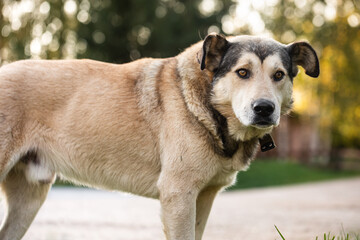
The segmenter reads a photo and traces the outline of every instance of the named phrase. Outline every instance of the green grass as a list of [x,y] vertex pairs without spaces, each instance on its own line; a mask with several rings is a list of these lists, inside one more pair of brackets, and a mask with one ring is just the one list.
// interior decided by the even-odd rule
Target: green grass
[[237,180],[236,184],[228,189],[229,190],[252,188],[261,187],[276,186],[281,185],[302,183],[326,180],[336,179],[355,176],[360,176],[360,171],[343,171],[320,168],[310,167],[302,165],[299,163],[281,160],[263,160],[259,159],[250,164],[250,168],[245,172],[239,172],[237,176]]
[[[345,232],[344,228],[342,226],[342,230],[340,234],[336,236],[336,235],[331,234],[330,232],[328,233],[324,233],[323,238],[324,240],[360,240],[360,235],[355,233],[350,234]],[[282,240],[286,240],[285,238],[275,224],[275,227]],[[321,240],[322,238],[317,236],[315,239],[316,240]]]

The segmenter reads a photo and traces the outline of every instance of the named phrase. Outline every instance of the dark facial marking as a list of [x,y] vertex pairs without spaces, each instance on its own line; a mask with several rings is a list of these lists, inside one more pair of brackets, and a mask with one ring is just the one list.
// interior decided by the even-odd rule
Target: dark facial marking
[[271,55],[279,54],[282,62],[288,73],[291,73],[292,63],[286,47],[279,43],[270,40],[258,38],[251,38],[249,39],[245,39],[238,42],[229,42],[229,46],[222,60],[218,69],[214,76],[213,85],[216,84],[217,80],[222,77],[226,74],[231,71],[231,70],[237,62],[240,57],[245,53],[253,53],[263,62],[265,58]]

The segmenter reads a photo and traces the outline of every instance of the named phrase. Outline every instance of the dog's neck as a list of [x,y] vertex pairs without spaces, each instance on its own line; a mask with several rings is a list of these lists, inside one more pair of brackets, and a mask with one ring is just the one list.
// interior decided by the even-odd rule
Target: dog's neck
[[[254,149],[256,148],[258,140],[257,137],[251,138],[244,141],[235,138],[230,135],[227,118],[214,108],[210,102],[210,98],[212,85],[213,73],[207,70],[201,71],[198,63],[196,59],[196,54],[197,50],[195,47],[194,51],[190,51],[190,54],[186,55],[182,54],[177,57],[177,67],[180,79],[181,79],[181,89],[183,93],[184,100],[188,109],[202,126],[207,130],[210,135],[211,143],[216,153],[224,157],[232,158],[240,147],[242,145],[248,149],[244,154],[253,156]],[[245,158],[249,158],[248,156],[244,156]]]

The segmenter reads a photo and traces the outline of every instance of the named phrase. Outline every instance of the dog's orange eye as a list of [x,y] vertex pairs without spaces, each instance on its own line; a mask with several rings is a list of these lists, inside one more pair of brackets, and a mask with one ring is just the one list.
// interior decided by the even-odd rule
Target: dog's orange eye
[[279,81],[283,79],[284,75],[285,75],[284,72],[280,71],[277,71],[274,75],[274,77],[273,77],[275,81]]
[[240,69],[237,71],[237,75],[238,74],[240,78],[246,79],[249,78],[250,74],[248,70],[244,69]]

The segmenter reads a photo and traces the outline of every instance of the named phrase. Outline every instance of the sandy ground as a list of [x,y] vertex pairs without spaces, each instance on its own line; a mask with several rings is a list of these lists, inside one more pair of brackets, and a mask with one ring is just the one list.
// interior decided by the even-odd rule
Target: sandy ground
[[[274,227],[274,223],[279,228],[287,240],[315,240],[316,235],[322,238],[324,232],[340,233],[343,224],[346,231],[360,233],[360,177],[351,179],[309,184],[221,193],[215,201],[204,236],[203,240],[237,240],[241,239],[254,240],[262,239],[266,240],[281,239]],[[86,189],[56,187],[51,190],[48,198],[24,238],[26,240],[112,240],[116,239],[127,240],[145,240],[164,239],[159,214],[160,205],[158,201],[124,194]],[[1,208],[0,215],[4,214]]]

